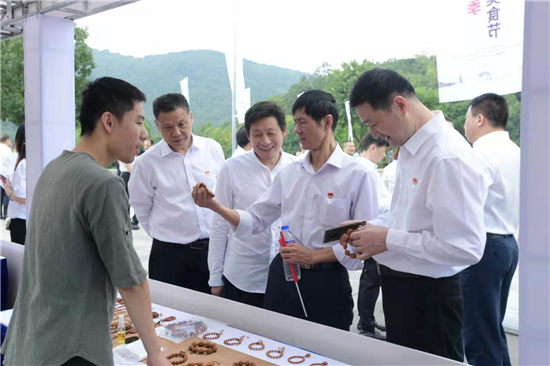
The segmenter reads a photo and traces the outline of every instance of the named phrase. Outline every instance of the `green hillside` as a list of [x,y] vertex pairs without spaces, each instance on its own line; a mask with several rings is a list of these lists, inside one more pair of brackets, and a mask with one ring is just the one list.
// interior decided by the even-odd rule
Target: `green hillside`
[[[120,78],[135,85],[146,94],[148,100],[145,107],[147,120],[152,128],[153,135],[158,134],[153,122],[152,103],[155,98],[163,94],[171,92],[180,92],[180,80],[189,77],[190,105],[194,115],[196,127],[205,122],[209,122],[214,126],[218,126],[231,119],[231,93],[224,53],[208,50],[188,51],[138,58],[112,53],[108,51],[93,50],[93,56],[96,66],[91,75],[91,79],[103,76],[110,76]],[[286,93],[293,84],[297,83],[304,74],[301,72],[244,60],[244,74],[246,87],[251,87],[251,103],[266,99],[272,95]]]

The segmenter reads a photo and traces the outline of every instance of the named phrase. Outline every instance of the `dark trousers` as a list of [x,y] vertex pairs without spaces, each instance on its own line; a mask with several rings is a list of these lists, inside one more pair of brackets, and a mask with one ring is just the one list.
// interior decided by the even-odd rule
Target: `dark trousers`
[[20,244],[24,245],[25,243],[26,231],[26,220],[20,219],[11,219],[10,228],[11,242]]
[[302,269],[299,285],[308,316],[305,317],[297,292],[295,284],[291,281],[287,282],[284,275],[283,262],[279,253],[274,259],[270,266],[264,304],[265,309],[307,320],[317,323],[348,331],[353,321],[353,303],[352,292],[348,272],[343,266],[334,264],[334,269],[320,270],[312,270]]
[[[120,175],[123,180],[125,185],[125,189],[128,196],[129,198],[129,194],[128,185],[131,175],[131,173],[127,172],[122,172]],[[134,216],[132,218],[132,224],[137,225],[139,222],[136,215],[134,213]]]
[[9,199],[5,192],[4,188],[1,188],[0,186],[1,191],[0,200],[0,214],[1,218],[6,218],[7,216],[9,201]]
[[382,289],[383,303],[387,332],[387,341],[396,344],[463,362],[461,329],[463,321],[463,302],[459,275],[437,279],[422,276],[412,277],[399,277],[400,272],[391,271],[388,276],[382,271]]
[[374,332],[375,316],[374,317],[375,306],[379,295],[381,283],[381,278],[377,269],[377,263],[373,258],[369,258],[364,261],[364,265],[360,280],[358,296],[358,303],[359,323],[363,331]]
[[208,256],[208,239],[201,239],[189,244],[181,244],[164,242],[153,238],[153,243],[149,261],[149,278],[209,294],[211,293],[210,286],[208,285],[209,273],[207,260]]
[[94,366],[96,365],[80,357],[74,357],[62,365],[60,366]]
[[480,262],[464,270],[461,274],[461,281],[464,300],[464,319],[463,334],[466,356],[468,363],[476,366],[495,365],[511,365],[505,333],[502,325],[505,315],[510,287],[518,262],[519,251],[516,239],[511,235],[498,238],[488,237],[484,254]]
[[223,275],[224,288],[223,286],[223,297],[228,299],[249,305],[258,307],[263,309],[264,297],[264,293],[252,293],[241,290],[235,286]]

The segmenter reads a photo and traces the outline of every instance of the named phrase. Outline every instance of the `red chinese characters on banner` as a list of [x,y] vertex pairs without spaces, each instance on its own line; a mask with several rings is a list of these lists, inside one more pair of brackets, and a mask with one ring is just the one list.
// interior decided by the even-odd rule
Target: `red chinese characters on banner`
[[467,7],[467,14],[477,15],[479,11],[480,13],[481,11],[481,4],[480,0],[470,0]]

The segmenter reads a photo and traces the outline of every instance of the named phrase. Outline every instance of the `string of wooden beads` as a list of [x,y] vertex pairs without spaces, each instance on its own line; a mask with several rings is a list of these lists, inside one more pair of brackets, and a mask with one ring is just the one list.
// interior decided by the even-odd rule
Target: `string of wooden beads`
[[192,362],[185,365],[183,366],[211,366],[220,365],[220,362],[214,361],[210,361],[206,363],[206,364],[202,362]]
[[189,346],[189,351],[190,351],[197,354],[207,354],[209,355],[216,352],[217,351],[217,347],[214,343],[210,342],[204,342],[200,341],[202,342],[194,342],[190,345]]
[[171,365],[179,365],[184,363],[187,361],[188,357],[186,353],[182,351],[178,352],[180,353],[174,353],[167,356],[168,361],[169,360],[173,358],[182,358],[182,360],[176,361],[169,361],[173,364]]
[[240,345],[245,337],[246,336],[243,336],[239,338],[231,338],[224,340],[224,344],[228,346],[235,346]]
[[342,244],[343,247],[345,251],[345,254],[350,257],[355,259],[357,257],[356,253],[352,253],[347,249],[350,236],[353,232],[357,231],[358,230],[349,229],[348,230],[344,236],[344,240]]
[[[310,357],[310,355],[309,353],[304,356],[293,356],[288,358],[288,362],[292,364],[299,364],[305,362],[305,359]],[[297,361],[293,361],[292,359],[298,359]]]
[[326,366],[329,364],[325,361],[321,363],[316,363],[309,365],[312,366]]
[[266,348],[262,340],[257,341],[259,342],[254,342],[249,345],[248,348],[253,351],[260,351]]
[[208,340],[215,340],[220,338],[223,333],[223,330],[219,331],[221,332],[213,332],[207,333],[203,335],[203,339]]
[[257,365],[253,362],[247,361],[241,361],[233,363],[233,366],[255,366]]
[[[266,354],[269,358],[274,359],[278,359],[283,357],[285,348],[283,347],[276,350],[271,350],[266,352]],[[278,353],[278,355],[276,356],[270,354],[273,353]]]

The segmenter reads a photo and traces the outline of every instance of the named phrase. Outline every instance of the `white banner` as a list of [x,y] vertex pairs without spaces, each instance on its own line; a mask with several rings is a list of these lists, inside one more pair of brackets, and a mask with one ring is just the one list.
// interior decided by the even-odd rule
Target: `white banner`
[[524,0],[449,0],[442,3],[439,30],[445,34],[437,55],[437,65],[440,102],[449,102],[467,100],[488,92],[507,94],[521,91],[523,46]]
[[353,137],[352,124],[350,108],[350,102],[346,100],[345,105],[346,113],[348,121],[348,141],[353,141]]
[[189,92],[188,79],[188,77],[186,77],[186,78],[180,81],[181,91],[181,92],[187,100],[190,106]]

